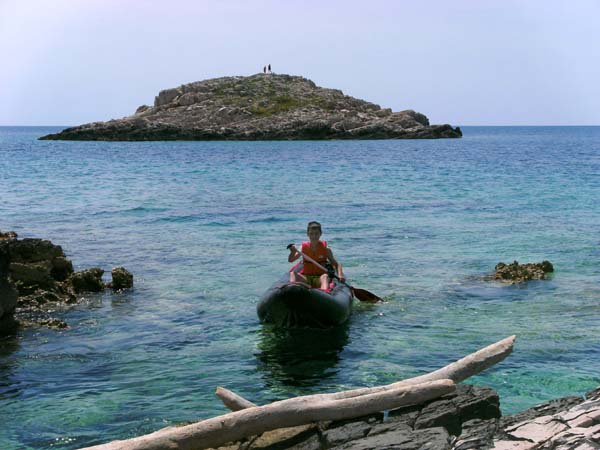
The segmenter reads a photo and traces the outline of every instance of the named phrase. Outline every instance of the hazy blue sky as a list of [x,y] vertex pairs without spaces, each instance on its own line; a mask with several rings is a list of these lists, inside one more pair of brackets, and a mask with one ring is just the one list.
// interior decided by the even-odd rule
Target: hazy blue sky
[[159,90],[202,79],[228,75],[245,75],[259,72],[265,64],[271,63],[275,72],[302,75],[315,81],[320,86],[341,88],[345,93],[397,110],[410,108],[427,114],[433,123],[472,124],[581,124],[600,125],[600,1],[507,1],[394,1],[372,0],[355,1],[233,0],[206,1],[78,0],[0,0],[0,125],[69,125],[126,116],[142,104],[151,104]]

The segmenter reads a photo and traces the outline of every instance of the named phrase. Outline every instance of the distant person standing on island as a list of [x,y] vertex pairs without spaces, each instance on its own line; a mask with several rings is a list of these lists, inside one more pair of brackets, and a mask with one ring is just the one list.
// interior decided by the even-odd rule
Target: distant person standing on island
[[267,66],[264,66],[263,68],[263,72],[266,76],[267,70]]
[[268,64],[268,73],[271,74],[272,73],[271,66],[272,65]]

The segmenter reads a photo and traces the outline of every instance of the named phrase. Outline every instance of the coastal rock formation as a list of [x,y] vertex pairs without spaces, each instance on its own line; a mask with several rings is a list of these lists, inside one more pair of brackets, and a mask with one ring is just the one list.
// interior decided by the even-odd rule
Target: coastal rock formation
[[345,95],[340,90],[317,87],[314,82],[299,76],[260,74],[246,77],[238,76],[204,80],[161,91],[155,99],[153,106],[141,105],[132,116],[105,122],[96,122],[66,129],[58,133],[45,136],[40,139],[63,140],[97,140],[120,141],[156,140],[294,140],[317,139],[405,139],[428,138],[457,138],[462,136],[461,130],[448,125],[430,125],[426,116],[411,110],[395,112],[372,103]]
[[[102,278],[104,270],[95,268],[74,272],[72,263],[66,256],[61,247],[47,240],[30,238],[18,239],[15,232],[0,233],[0,333],[7,333],[13,330],[19,322],[25,325],[34,324],[57,328],[64,328],[68,325],[62,320],[48,316],[48,312],[55,309],[57,305],[75,303],[81,298],[80,294],[88,292],[101,292],[105,287]],[[116,268],[116,278],[119,289],[133,286],[133,276],[123,268]],[[112,286],[115,284],[114,270]]]
[[501,262],[496,265],[495,272],[492,276],[484,278],[491,280],[498,280],[512,284],[521,283],[532,280],[542,280],[546,278],[546,274],[554,271],[552,263],[546,260],[545,260],[540,263],[531,263],[519,264],[516,260],[512,263],[508,264]]

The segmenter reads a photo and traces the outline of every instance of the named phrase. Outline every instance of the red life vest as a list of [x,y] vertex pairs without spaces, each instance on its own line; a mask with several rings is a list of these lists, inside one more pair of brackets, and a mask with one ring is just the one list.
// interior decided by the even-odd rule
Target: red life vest
[[[303,242],[301,248],[302,253],[307,255],[316,261],[324,267],[327,262],[327,241],[319,241],[317,247],[316,252],[312,250],[310,242]],[[327,272],[325,272],[312,263],[304,259],[303,262],[303,268],[301,273],[305,275],[321,275]]]

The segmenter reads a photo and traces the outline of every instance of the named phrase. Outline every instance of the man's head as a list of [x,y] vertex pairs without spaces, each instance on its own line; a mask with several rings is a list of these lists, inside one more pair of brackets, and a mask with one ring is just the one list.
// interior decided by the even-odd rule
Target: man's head
[[307,236],[312,240],[318,240],[322,234],[322,230],[320,222],[312,221],[308,223],[307,228]]

